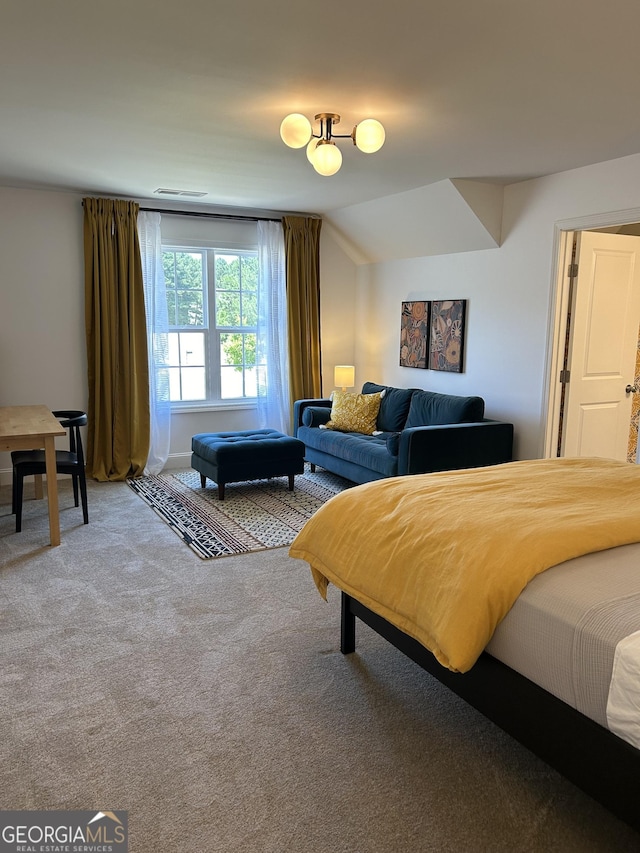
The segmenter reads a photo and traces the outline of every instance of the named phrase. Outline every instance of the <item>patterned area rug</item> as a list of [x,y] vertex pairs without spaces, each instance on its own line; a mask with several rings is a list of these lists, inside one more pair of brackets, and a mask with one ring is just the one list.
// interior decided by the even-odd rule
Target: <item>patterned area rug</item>
[[206,559],[289,545],[297,533],[320,506],[333,496],[354,484],[321,469],[311,473],[307,464],[304,474],[296,476],[294,492],[288,491],[288,477],[228,484],[226,488],[224,501],[219,501],[217,486],[209,480],[204,490],[200,485],[200,474],[192,470],[128,480],[129,485],[201,558]]

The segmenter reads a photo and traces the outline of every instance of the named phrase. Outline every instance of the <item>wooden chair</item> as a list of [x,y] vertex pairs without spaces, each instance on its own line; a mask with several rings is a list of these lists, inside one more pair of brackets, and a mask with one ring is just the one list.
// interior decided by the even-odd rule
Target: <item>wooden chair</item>
[[[72,475],[73,489],[75,507],[79,507],[79,493],[82,501],[84,524],[88,524],[88,512],[84,457],[80,429],[87,424],[87,416],[85,412],[74,410],[61,410],[52,412],[60,421],[62,426],[69,430],[69,450],[56,450],[56,466],[58,474]],[[26,451],[12,451],[11,456],[13,470],[12,493],[12,511],[16,517],[16,532],[21,532],[22,516],[23,488],[24,477],[32,475],[36,476],[36,497],[42,497],[42,477],[45,473],[45,450],[28,450]]]

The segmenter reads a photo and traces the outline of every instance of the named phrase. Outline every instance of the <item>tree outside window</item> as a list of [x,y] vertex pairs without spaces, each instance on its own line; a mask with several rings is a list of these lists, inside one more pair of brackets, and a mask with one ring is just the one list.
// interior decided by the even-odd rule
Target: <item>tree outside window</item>
[[171,396],[173,402],[213,401],[254,398],[257,394],[256,379],[256,342],[258,263],[256,252],[227,251],[220,249],[184,249],[164,248],[163,255],[169,318],[169,345]]

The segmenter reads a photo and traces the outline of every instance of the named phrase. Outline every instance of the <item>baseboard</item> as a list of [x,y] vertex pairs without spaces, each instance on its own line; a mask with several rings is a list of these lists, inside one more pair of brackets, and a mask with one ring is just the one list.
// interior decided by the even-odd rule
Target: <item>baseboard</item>
[[191,467],[191,452],[181,453],[170,454],[164,466],[163,470],[174,469],[183,469]]
[[[190,468],[191,452],[181,453],[170,454],[166,462],[163,470],[173,470]],[[0,486],[10,486],[12,482],[12,468],[0,468]]]
[[[12,482],[12,471],[11,467],[6,469],[0,469],[0,486],[11,486]],[[61,480],[64,479],[68,479],[68,475],[59,475],[57,479]],[[33,483],[33,479],[31,476],[25,480],[25,483]],[[43,475],[43,483],[47,484],[46,483],[46,475]]]

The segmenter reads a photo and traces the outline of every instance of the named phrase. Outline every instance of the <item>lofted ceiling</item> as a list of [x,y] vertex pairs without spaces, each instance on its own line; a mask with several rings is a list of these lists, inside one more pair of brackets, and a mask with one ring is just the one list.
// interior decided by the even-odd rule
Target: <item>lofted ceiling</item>
[[[504,184],[639,152],[640,4],[637,0],[535,0],[403,0],[377,4],[367,0],[217,0],[183,0],[178,4],[145,0],[0,0],[0,186],[68,189],[84,193],[154,199],[157,187],[207,193],[203,198],[165,197],[162,201],[324,214],[452,179]],[[388,138],[380,153],[365,155],[343,140],[343,169],[331,178],[316,175],[302,151],[287,148],[279,139],[280,120],[291,111],[340,113],[342,133],[367,116],[384,123]]]

